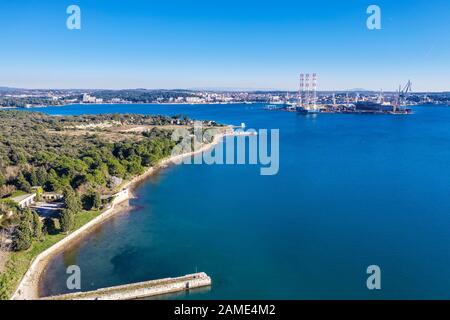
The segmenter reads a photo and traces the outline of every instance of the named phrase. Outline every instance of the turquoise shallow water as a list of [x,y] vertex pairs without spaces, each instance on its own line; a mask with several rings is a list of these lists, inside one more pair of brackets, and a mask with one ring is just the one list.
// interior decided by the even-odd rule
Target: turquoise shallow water
[[[82,268],[82,290],[204,271],[212,277],[214,286],[209,290],[169,298],[328,299],[419,299],[450,299],[450,108],[427,106],[414,107],[415,114],[410,116],[321,115],[309,117],[288,113],[262,110],[262,105],[163,106],[159,105],[93,105],[38,109],[53,114],[112,113],[186,114],[193,118],[213,120],[233,124],[244,122],[251,128],[280,128],[280,172],[274,176],[259,176],[259,167],[249,165],[235,166],[181,165],[164,169],[137,189],[132,211],[113,218],[72,248],[56,257],[45,274],[42,288],[45,294],[67,293],[65,267],[76,263]],[[382,291],[369,291],[366,287],[366,267],[372,264],[380,265],[382,273]]]

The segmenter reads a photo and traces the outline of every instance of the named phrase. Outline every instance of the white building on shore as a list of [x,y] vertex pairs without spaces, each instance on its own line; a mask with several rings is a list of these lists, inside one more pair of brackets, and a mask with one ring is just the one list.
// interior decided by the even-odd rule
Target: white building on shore
[[35,203],[36,193],[32,193],[34,194],[27,194],[15,197],[11,199],[13,201],[22,209],[30,206]]
[[85,103],[103,103],[103,99],[99,98],[97,98],[88,94],[83,94],[83,97],[82,102]]

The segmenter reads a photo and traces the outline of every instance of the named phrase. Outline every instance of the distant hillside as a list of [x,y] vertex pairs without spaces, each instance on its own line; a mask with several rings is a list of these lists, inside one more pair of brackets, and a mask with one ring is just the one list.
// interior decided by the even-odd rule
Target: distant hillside
[[19,91],[24,89],[13,88],[9,87],[0,87],[0,92],[9,91]]
[[375,90],[371,90],[362,88],[355,88],[346,90],[348,92],[372,92]]

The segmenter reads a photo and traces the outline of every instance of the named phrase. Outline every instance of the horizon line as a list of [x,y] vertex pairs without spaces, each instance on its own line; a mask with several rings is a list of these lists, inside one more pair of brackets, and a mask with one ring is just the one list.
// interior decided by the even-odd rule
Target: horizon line
[[[199,92],[203,91],[218,92],[290,92],[298,93],[298,89],[288,89],[266,88],[249,88],[227,87],[209,87],[201,88],[203,87],[183,88],[148,88],[140,87],[118,88],[79,88],[75,87],[69,88],[43,87],[39,88],[35,87],[28,87],[0,86],[0,91],[13,90],[31,90],[42,91],[46,90],[51,91],[53,90],[66,91],[74,90],[79,91],[114,91],[135,90],[158,91],[186,91]],[[331,89],[317,90],[317,92],[378,92],[382,91],[384,93],[395,93],[398,91],[392,90],[388,90],[378,89],[378,90],[359,88],[354,88],[350,89]],[[410,93],[450,93],[450,89],[446,90],[438,91],[427,90],[413,91]]]

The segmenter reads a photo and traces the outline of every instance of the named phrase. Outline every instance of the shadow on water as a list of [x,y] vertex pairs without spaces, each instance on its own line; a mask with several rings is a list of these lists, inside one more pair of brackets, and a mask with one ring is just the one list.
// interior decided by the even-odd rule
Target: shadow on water
[[138,299],[135,300],[179,300],[195,298],[196,299],[201,299],[202,295],[205,294],[209,293],[211,291],[211,287],[204,287],[200,288],[196,288],[181,292],[166,294],[157,296]]

